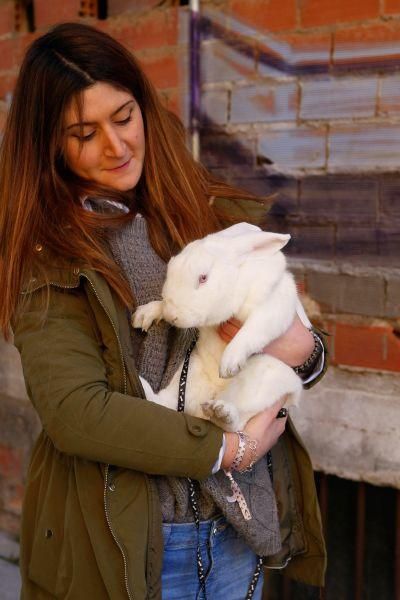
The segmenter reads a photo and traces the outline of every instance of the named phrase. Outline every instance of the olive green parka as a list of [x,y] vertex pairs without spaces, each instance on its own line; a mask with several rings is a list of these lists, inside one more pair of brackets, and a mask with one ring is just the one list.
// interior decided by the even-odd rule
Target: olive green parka
[[[48,292],[45,278],[33,277],[23,292],[23,305],[14,324],[15,343],[20,353],[28,393],[44,427],[34,447],[26,484],[21,534],[22,600],[64,599],[161,600],[162,534],[160,504],[149,476],[156,474],[202,479],[210,475],[222,444],[222,431],[211,422],[181,414],[145,400],[129,347],[129,324],[125,311],[101,275],[72,262],[55,261],[44,248],[39,247],[38,260],[42,261],[50,284]],[[308,455],[292,425],[288,423],[287,430],[273,450],[274,482],[282,531],[282,552],[266,561],[271,567],[285,567],[288,575],[312,585],[322,585],[325,571],[325,550],[311,464]]]

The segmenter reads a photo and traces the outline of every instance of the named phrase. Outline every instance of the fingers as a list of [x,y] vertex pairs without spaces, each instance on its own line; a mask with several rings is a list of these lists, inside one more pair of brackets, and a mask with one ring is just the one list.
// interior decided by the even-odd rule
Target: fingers
[[270,437],[268,445],[269,449],[275,445],[279,438],[285,430],[287,420],[287,416],[276,420],[270,425]]
[[270,408],[257,414],[248,421],[244,429],[250,436],[255,438],[265,445],[268,450],[276,441],[285,429],[287,419],[287,415],[276,419],[280,406],[275,404],[275,408]]
[[280,436],[284,433],[287,419],[286,417],[279,419],[274,419],[269,425],[266,429],[262,438],[260,439],[259,444],[260,450],[262,447],[263,453],[264,453],[271,449],[277,442]]
[[269,428],[272,435],[272,442],[270,442],[270,448],[274,446],[277,442],[279,438],[285,430],[288,416],[288,412],[286,408],[281,408],[278,412],[274,419],[271,423]]
[[276,418],[281,409],[282,409],[287,402],[288,400],[287,395],[283,395],[280,399],[270,406],[266,408],[263,412],[269,415],[271,419]]
[[219,335],[225,342],[229,343],[231,340],[237,333],[241,326],[241,322],[234,318],[232,318],[227,321],[223,323],[219,326],[217,330]]

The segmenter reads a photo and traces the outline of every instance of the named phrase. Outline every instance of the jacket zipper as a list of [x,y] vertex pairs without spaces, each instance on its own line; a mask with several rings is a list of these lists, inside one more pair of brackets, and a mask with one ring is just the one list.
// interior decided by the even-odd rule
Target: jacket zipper
[[[134,600],[129,587],[127,561],[124,551],[112,527],[111,521],[108,510],[107,501],[108,477],[110,464],[106,464],[105,468],[103,498],[104,511],[108,527],[112,536],[122,555],[124,566],[124,579],[125,587],[129,600]],[[118,344],[123,373],[123,383],[121,391],[125,394],[127,393],[127,380],[125,364],[123,356],[122,346],[117,329],[107,309],[98,294],[93,283],[87,275],[81,272],[80,276],[86,279],[88,282],[99,303],[108,317],[114,331]],[[63,285],[53,282],[49,282],[49,285],[63,289],[72,289],[78,287],[75,285]],[[30,290],[31,292],[36,290]]]
[[[107,496],[109,469],[110,465],[106,463],[103,496],[103,503],[107,524],[111,534],[122,555],[124,566],[124,581],[126,590],[129,600],[134,600],[129,586],[127,560],[124,550],[115,533],[112,527],[111,521],[108,509]],[[86,279],[90,285],[92,290],[107,316],[111,324],[115,334],[118,344],[119,351],[123,373],[123,380],[122,393],[127,394],[127,380],[125,364],[123,356],[122,346],[117,329],[108,311],[97,292],[94,285],[88,276],[83,273],[79,274]]]
[[109,464],[107,464],[105,470],[105,479],[103,496],[103,500],[106,519],[108,527],[113,538],[121,553],[123,559],[124,567],[124,580],[126,591],[130,600],[133,600],[133,596],[131,594],[129,586],[128,577],[127,561],[126,556],[122,547],[113,530],[108,510],[107,501],[107,488],[108,484]]

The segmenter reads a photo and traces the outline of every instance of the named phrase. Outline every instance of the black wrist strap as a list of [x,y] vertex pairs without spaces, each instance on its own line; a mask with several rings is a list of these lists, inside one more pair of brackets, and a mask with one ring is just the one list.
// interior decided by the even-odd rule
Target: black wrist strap
[[312,352],[305,362],[298,366],[293,367],[293,369],[300,377],[305,378],[312,374],[322,354],[324,348],[321,339],[314,329],[310,330],[314,338],[314,348]]

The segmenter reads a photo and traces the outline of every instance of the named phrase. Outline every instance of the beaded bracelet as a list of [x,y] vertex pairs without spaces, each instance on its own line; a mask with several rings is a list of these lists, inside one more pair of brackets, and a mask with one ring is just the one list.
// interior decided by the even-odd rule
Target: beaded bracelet
[[315,366],[323,350],[323,345],[321,340],[317,333],[312,329],[309,331],[312,333],[314,340],[314,348],[310,356],[306,360],[303,364],[293,367],[294,372],[300,376],[305,374],[312,370]]
[[257,462],[258,458],[257,450],[258,444],[257,440],[250,438],[247,433],[241,432],[237,433],[241,434],[246,437],[247,445],[250,451],[251,455],[251,459],[249,464],[246,468],[242,469],[237,469],[241,472],[247,472],[251,471],[256,462]]
[[[257,450],[258,443],[257,440],[251,439],[249,435],[242,431],[237,431],[239,442],[238,448],[235,456],[230,467],[230,471],[234,470],[242,472],[250,471],[258,459]],[[245,469],[240,469],[240,467],[247,449],[249,448],[251,455],[251,460],[249,465]]]
[[245,436],[242,432],[238,431],[236,433],[238,437],[238,448],[235,456],[233,460],[231,465],[230,470],[239,470],[240,465],[243,459],[246,449],[246,441],[247,441]]

